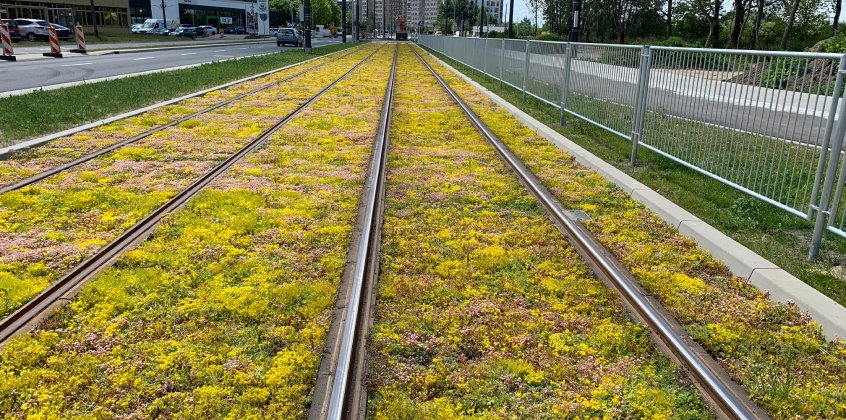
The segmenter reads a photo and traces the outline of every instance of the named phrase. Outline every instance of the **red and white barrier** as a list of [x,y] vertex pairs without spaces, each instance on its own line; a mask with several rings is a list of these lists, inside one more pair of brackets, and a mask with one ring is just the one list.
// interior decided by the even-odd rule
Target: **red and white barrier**
[[49,56],[58,58],[62,58],[61,48],[60,47],[59,42],[55,28],[51,27],[48,27],[49,40],[51,48],[51,53],[43,53],[44,56]]
[[70,50],[71,52],[78,53],[87,53],[83,30],[82,26],[78,22],[74,29],[75,33],[75,37],[78,45],[77,49]]
[[13,49],[9,32],[8,26],[4,24],[0,24],[0,43],[2,43],[2,54],[0,54],[0,59],[11,61],[16,61]]

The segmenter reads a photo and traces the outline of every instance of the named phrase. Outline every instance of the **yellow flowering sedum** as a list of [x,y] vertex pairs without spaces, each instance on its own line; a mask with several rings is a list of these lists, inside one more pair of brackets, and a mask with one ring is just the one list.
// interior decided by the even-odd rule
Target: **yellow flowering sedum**
[[373,419],[630,418],[711,419],[711,415],[692,388],[680,384],[669,362],[658,354],[644,329],[629,322],[618,299],[598,281],[530,195],[523,188],[407,47],[402,47],[392,127],[380,282],[378,287],[377,318],[372,330],[369,413]]
[[[252,153],[169,219],[147,240],[82,289],[77,299],[44,323],[38,331],[13,340],[0,354],[0,412],[10,418],[272,418],[301,418],[307,412],[342,271],[393,53],[386,48],[270,139],[264,148]],[[332,127],[319,128],[332,120]]]
[[682,324],[692,336],[716,357],[729,373],[769,415],[776,419],[815,418],[846,418],[846,342],[825,342],[818,324],[793,306],[773,302],[747,281],[733,276],[727,268],[640,204],[593,172],[576,163],[574,159],[523,125],[484,95],[444,68],[429,56],[428,61],[482,119],[541,180],[567,208],[583,209],[595,219],[587,225],[600,240]]
[[374,46],[366,46],[333,66],[324,67],[289,82],[250,96],[192,120],[197,124],[188,128],[177,126],[151,136],[136,143],[47,179],[40,184],[0,195],[0,316],[5,316],[36,294],[71,267],[83,260],[252,139],[334,80],[338,71],[349,69],[373,51]]

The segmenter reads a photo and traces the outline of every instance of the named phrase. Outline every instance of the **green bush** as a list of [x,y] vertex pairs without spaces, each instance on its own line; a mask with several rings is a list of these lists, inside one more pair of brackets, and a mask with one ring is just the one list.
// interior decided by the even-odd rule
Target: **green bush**
[[533,38],[534,40],[545,41],[553,41],[562,42],[566,41],[566,39],[558,35],[552,34],[542,34]]

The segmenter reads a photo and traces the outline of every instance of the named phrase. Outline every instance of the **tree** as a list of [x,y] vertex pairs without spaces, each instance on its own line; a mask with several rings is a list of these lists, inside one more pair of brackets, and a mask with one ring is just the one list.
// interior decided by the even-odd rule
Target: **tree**
[[705,47],[708,48],[715,42],[719,33],[720,23],[720,12],[723,4],[723,0],[694,0],[698,13],[709,21],[709,32]]
[[739,39],[745,20],[747,5],[747,0],[734,0],[734,11],[733,28],[726,46],[726,48],[731,48],[734,46],[739,44]]
[[332,18],[332,12],[331,8],[330,1],[334,2],[334,0],[311,0],[312,24],[315,25],[319,24],[324,25],[330,22]]
[[797,11],[799,7],[801,0],[793,0],[793,4],[790,10],[790,14],[789,14],[786,27],[781,41],[780,48],[782,50],[786,50],[789,35],[792,30],[794,23]]
[[331,9],[331,22],[337,27],[342,27],[342,12],[340,7],[336,1],[330,0],[329,2]]
[[539,18],[539,12],[542,5],[542,0],[524,0],[525,3],[534,17],[534,35],[537,35],[537,30]]
[[452,0],[444,0],[438,7],[438,20],[440,26],[441,24],[444,35],[450,32],[451,27],[449,23],[449,19],[454,13],[454,5]]
[[284,22],[292,22],[292,16],[297,17],[299,16],[299,3],[292,0],[270,0],[269,5],[270,9],[273,10],[278,11],[279,13],[280,20]]

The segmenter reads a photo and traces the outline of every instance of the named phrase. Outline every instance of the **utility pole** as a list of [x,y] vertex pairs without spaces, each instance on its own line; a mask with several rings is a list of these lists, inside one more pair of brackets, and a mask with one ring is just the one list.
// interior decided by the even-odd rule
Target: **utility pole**
[[343,31],[342,42],[345,46],[346,42],[346,18],[347,2],[346,0],[342,0],[342,10],[341,25],[340,25]]
[[514,38],[513,27],[514,4],[514,0],[510,0],[509,10],[508,37],[509,38]]
[[[94,29],[95,37],[99,36],[98,28],[97,24],[94,0],[90,0],[92,22]],[[162,7],[163,15],[165,11],[165,7],[164,0],[162,0]],[[166,18],[165,20],[165,26],[166,24]]]
[[303,26],[305,33],[304,48],[304,52],[309,55],[312,51],[311,36],[311,7],[310,0],[304,0],[304,21]]
[[573,14],[572,19],[573,19],[571,28],[568,41],[573,42],[578,42],[579,36],[579,20],[581,8],[581,0],[573,0]]

